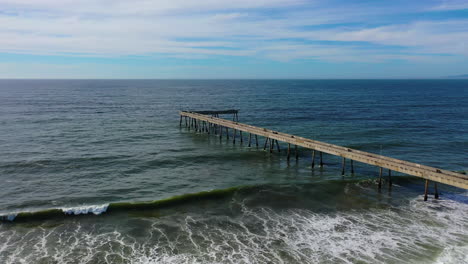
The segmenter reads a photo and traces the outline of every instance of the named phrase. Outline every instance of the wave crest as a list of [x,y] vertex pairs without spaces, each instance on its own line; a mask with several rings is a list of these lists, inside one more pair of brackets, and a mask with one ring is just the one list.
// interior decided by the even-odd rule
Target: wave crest
[[75,207],[65,208],[60,209],[67,215],[79,215],[84,214],[82,215],[90,214],[99,215],[106,212],[109,206],[109,204],[105,204],[101,205],[92,205]]

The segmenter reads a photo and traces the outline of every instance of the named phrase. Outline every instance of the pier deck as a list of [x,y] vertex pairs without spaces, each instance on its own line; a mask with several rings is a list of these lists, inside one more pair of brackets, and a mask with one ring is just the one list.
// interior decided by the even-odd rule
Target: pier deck
[[[248,133],[252,135],[261,136],[271,140],[281,141],[290,144],[303,147],[314,151],[313,157],[317,151],[341,157],[343,158],[343,165],[346,159],[376,166],[394,171],[453,186],[465,189],[468,189],[468,175],[458,173],[406,161],[353,149],[323,142],[309,139],[264,128],[258,127],[207,115],[201,113],[214,114],[211,112],[198,112],[180,111],[181,125],[183,117],[191,119],[199,126],[203,123],[213,125],[220,136],[224,133],[223,130],[234,129],[234,136],[237,130]],[[290,146],[288,145],[288,159]],[[426,194],[427,192],[427,181],[426,183]]]

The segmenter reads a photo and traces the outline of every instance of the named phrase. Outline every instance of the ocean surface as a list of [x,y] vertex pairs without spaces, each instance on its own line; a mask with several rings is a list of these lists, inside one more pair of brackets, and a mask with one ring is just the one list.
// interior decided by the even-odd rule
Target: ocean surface
[[217,137],[179,127],[178,110],[206,110],[239,109],[239,122],[463,173],[468,170],[468,80],[0,80],[0,263],[468,263],[468,191],[439,184],[440,200],[434,200],[432,183],[428,202],[423,201],[424,180],[396,173],[392,174],[394,183],[391,192],[385,182],[381,191],[377,189],[378,168],[355,162],[355,173],[341,176],[341,159],[324,154],[324,167],[311,168],[311,152],[300,148],[299,160],[287,163],[283,143],[281,153],[262,150],[264,138],[260,138],[260,149]]

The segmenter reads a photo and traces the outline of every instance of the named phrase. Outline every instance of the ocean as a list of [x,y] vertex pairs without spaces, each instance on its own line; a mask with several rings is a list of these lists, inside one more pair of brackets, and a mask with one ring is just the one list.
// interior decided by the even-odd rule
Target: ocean
[[299,148],[299,161],[287,162],[283,143],[280,152],[273,153],[231,141],[179,127],[179,110],[239,109],[240,122],[431,166],[465,173],[468,169],[468,80],[0,80],[0,263],[468,263],[468,191],[439,184],[440,200],[434,200],[431,183],[429,201],[423,202],[424,180],[394,172],[391,192],[385,182],[380,192],[377,187],[379,168],[355,163],[355,174],[341,175],[341,159],[324,154],[324,167],[311,168],[311,151]]

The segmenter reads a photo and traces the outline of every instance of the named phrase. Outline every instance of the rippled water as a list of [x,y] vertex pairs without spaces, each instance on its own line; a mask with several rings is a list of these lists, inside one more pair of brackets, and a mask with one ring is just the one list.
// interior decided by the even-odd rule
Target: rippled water
[[[267,81],[188,81],[143,81],[101,80],[73,81],[1,80],[0,85],[0,214],[15,220],[0,223],[0,260],[6,263],[189,263],[250,262],[281,263],[337,263],[362,262],[468,263],[468,201],[466,191],[440,185],[442,199],[422,202],[422,180],[397,174],[392,192],[378,192],[375,184],[378,168],[355,163],[356,174],[340,177],[340,158],[324,155],[325,168],[310,168],[310,152],[301,149],[299,162],[286,163],[285,153],[269,153],[210,136],[179,128],[178,111],[182,109],[240,109],[240,121],[310,138],[451,170],[466,171],[468,166],[466,158],[468,122],[468,81],[452,80],[405,80],[301,81],[297,80]],[[91,213],[74,217],[65,214]],[[32,216],[23,213],[40,211]]]

